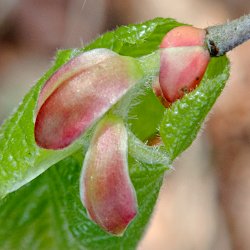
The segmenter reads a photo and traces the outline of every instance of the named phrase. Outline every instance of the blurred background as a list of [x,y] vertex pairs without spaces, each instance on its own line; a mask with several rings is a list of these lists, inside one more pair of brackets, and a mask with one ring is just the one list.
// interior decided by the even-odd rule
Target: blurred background
[[[176,170],[170,175],[166,177],[155,211],[144,237],[137,248],[143,250],[250,250],[250,244],[250,105],[250,41],[227,54],[231,61],[231,76],[226,88],[213,109],[202,133],[196,141],[176,162],[175,166]],[[244,0],[133,0],[0,0],[0,123],[9,115],[28,90],[50,66],[56,50],[60,48],[79,47],[89,42],[100,34],[123,24],[139,22],[159,16],[176,18],[180,22],[189,23],[199,27],[205,27],[226,21],[250,12],[250,0]]]

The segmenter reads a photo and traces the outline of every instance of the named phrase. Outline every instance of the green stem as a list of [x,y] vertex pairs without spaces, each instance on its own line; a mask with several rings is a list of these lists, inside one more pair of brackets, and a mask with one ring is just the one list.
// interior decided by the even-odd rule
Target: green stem
[[171,164],[170,158],[166,152],[164,147],[160,146],[149,146],[145,144],[141,141],[129,130],[128,131],[128,136],[129,154],[135,158],[136,159],[142,162],[153,165],[161,164],[169,168],[171,168],[170,164]]
[[206,42],[211,56],[221,56],[223,55],[237,46],[250,39],[250,14],[247,15],[240,18],[227,23],[222,25],[212,26],[207,28]]

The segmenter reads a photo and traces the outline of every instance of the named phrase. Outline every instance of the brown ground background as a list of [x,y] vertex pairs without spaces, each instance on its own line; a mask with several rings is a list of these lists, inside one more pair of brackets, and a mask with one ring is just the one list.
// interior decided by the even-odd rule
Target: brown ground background
[[[166,177],[156,209],[145,235],[137,249],[143,250],[250,250],[250,95],[250,41],[229,53],[232,71],[230,79],[224,92],[215,106],[205,127],[203,132],[196,141],[175,163],[176,171]],[[140,22],[158,16],[175,18],[183,22],[190,23],[198,27],[204,27],[228,20],[250,12],[250,0],[245,0],[107,0],[0,0],[0,122],[12,111],[28,90],[49,66],[57,48],[78,47],[90,41],[98,35],[119,25],[135,22]]]

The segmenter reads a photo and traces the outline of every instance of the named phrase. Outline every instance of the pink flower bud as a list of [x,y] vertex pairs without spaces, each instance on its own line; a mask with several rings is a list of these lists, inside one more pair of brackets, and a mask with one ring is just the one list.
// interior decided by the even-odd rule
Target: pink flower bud
[[[193,90],[200,82],[205,72],[210,59],[209,53],[205,46],[205,32],[204,30],[188,26],[182,26],[173,29],[164,37],[160,46],[161,50],[159,81],[159,85],[162,93],[162,97],[168,102],[171,103],[181,98],[184,94]],[[160,91],[156,88],[155,94],[159,96]]]
[[173,29],[165,35],[160,45],[160,48],[185,47],[192,46],[204,46],[205,37],[206,33],[205,30],[190,26],[180,26]]
[[137,212],[137,205],[136,194],[130,179],[128,171],[127,152],[127,132],[123,123],[119,118],[109,117],[99,123],[97,127],[86,155],[80,180],[80,193],[81,199],[88,212],[91,219],[107,232],[116,235],[122,235],[128,225],[135,216]]
[[45,84],[39,96],[37,107],[35,126],[35,137],[37,144],[41,147],[49,149],[59,149],[68,146],[84,132],[129,90],[133,86],[138,82],[142,75],[140,67],[135,59],[128,57],[121,56],[107,49],[96,49],[84,53],[74,58],[64,65],[50,77],[50,78]]

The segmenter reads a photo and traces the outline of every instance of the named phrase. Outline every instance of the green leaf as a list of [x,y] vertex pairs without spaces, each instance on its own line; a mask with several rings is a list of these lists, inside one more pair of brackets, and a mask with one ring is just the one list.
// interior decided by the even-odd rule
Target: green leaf
[[[34,180],[22,188],[3,199],[0,206],[0,220],[1,224],[0,231],[0,249],[8,250],[21,249],[67,249],[75,249],[73,248],[72,236],[69,230],[67,230],[67,221],[63,209],[66,201],[65,196],[67,193],[67,186],[64,186],[64,182],[62,176],[58,175],[54,167],[52,169]],[[67,169],[72,171],[75,167],[75,162],[70,160],[61,164],[62,168],[60,170],[66,169],[62,166],[68,163],[71,167]],[[70,174],[68,178],[70,181]]]
[[134,106],[132,102],[132,108],[130,109],[129,116],[130,118],[128,122],[129,122],[131,126],[131,130],[135,133],[135,135],[143,141],[147,140],[149,137],[157,132],[157,129],[163,117],[163,116],[165,109],[160,102],[156,97],[153,92],[152,89],[147,89],[144,93],[140,95],[136,98],[135,102],[139,103],[139,104]]
[[176,101],[169,109],[166,109],[160,128],[160,133],[170,158],[173,160],[187,148],[193,141],[196,137],[206,116],[223,89],[229,76],[229,63],[225,55],[224,57],[212,58],[206,72],[199,87],[180,100]]
[[[79,148],[84,147],[86,151],[88,136],[64,150],[54,151],[43,150],[37,147],[34,141],[33,130],[33,113],[40,88],[53,72],[72,57],[86,50],[101,47],[109,48],[121,54],[137,57],[145,56],[155,51],[166,32],[180,24],[171,19],[158,18],[146,23],[119,28],[115,31],[105,34],[83,49],[68,50],[59,52],[54,65],[24,99],[17,111],[5,122],[0,130],[0,196],[4,196],[15,189],[20,189],[8,195],[0,203],[0,249],[6,250],[19,249],[64,250],[69,249],[135,249],[144,231],[154,207],[162,182],[167,167],[159,164],[168,160],[164,152],[159,150],[154,160],[157,163],[157,156],[162,157],[157,164],[151,165],[147,161],[151,152],[149,147],[141,145],[139,141],[130,142],[129,170],[131,178],[136,190],[139,207],[139,212],[122,237],[115,237],[104,232],[88,218],[79,198],[79,179],[83,158]],[[228,74],[228,62],[224,57],[212,60],[203,82],[198,89],[189,95],[185,96],[183,100],[175,103],[170,110],[164,110],[150,88],[143,89],[132,102],[132,106],[126,119],[129,129],[142,140],[145,140],[157,131],[160,122],[163,117],[160,131],[168,152],[172,159],[191,143],[195,137],[202,121],[223,87]],[[150,82],[153,78],[154,71],[149,71],[144,81]],[[176,128],[168,132],[167,123]],[[22,188],[20,187],[34,178],[34,180]],[[194,107],[196,111],[192,114],[184,113],[192,111]],[[140,154],[136,153],[136,147],[140,147]],[[176,136],[178,136],[181,143],[177,142]],[[36,177],[47,169],[40,177]],[[56,163],[55,167],[48,168]],[[145,73],[149,70],[146,66]],[[188,134],[191,138],[186,138]]]
[[136,246],[144,231],[156,201],[166,167],[159,165],[154,166],[140,163],[129,157],[130,173],[137,194],[139,209],[138,214],[135,220],[130,224],[123,237],[116,237],[108,234],[102,230],[88,218],[85,208],[82,206],[79,195],[79,181],[82,162],[81,154],[74,156],[68,157],[22,188],[11,194],[0,203],[0,250],[25,249],[39,250],[44,249],[48,250],[89,249],[97,250],[114,249],[135,249]]
[[[38,147],[34,140],[34,119],[33,115],[39,91],[48,78],[63,64],[73,57],[84,51],[96,48],[109,48],[123,55],[138,56],[142,56],[152,52],[157,49],[162,37],[171,29],[182,24],[170,19],[156,18],[156,19],[140,24],[121,27],[114,31],[105,34],[83,49],[77,49],[61,51],[57,54],[55,62],[51,69],[44,75],[25,97],[17,110],[12,115],[2,126],[0,130],[0,197],[4,197],[7,194],[19,188],[33,179],[57,162],[71,154],[81,147],[83,141],[80,141],[63,150],[53,151],[45,150]],[[152,93],[146,93],[147,103],[146,108],[156,111],[160,107]],[[136,107],[136,111],[131,111],[136,117],[141,115],[137,113],[143,108],[143,104]],[[149,124],[153,120],[141,116],[141,119]],[[138,125],[133,126],[134,120],[129,121],[138,133]],[[140,133],[141,138],[145,138],[147,133],[144,134]],[[162,113],[162,107],[159,113]],[[150,132],[153,130],[151,126]]]

